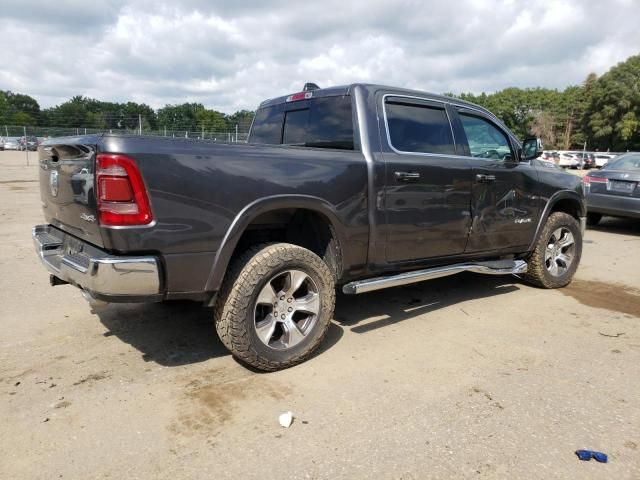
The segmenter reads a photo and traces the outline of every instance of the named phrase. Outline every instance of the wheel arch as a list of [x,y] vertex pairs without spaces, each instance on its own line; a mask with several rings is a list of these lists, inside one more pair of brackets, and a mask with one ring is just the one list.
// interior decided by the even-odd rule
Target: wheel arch
[[547,202],[540,217],[536,230],[528,249],[529,252],[533,250],[539,236],[549,216],[555,212],[563,212],[568,214],[580,221],[580,218],[586,216],[586,207],[583,198],[576,191],[568,190],[561,190],[552,195]]
[[342,256],[342,249],[345,244],[342,224],[332,205],[324,199],[318,197],[305,195],[277,195],[259,199],[247,205],[237,214],[227,232],[216,254],[213,266],[210,272],[206,286],[206,290],[211,292],[219,290],[230,262],[240,244],[241,240],[257,220],[271,215],[275,216],[282,212],[313,212],[325,221],[335,242],[337,254],[335,269],[337,274],[343,271]]

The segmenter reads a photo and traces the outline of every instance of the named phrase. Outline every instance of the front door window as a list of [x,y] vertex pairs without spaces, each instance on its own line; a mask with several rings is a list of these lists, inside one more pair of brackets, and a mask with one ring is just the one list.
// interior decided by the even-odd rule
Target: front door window
[[472,157],[483,158],[490,160],[512,161],[514,157],[511,148],[510,143],[506,135],[494,125],[483,118],[462,113],[460,113],[460,119],[467,138]]

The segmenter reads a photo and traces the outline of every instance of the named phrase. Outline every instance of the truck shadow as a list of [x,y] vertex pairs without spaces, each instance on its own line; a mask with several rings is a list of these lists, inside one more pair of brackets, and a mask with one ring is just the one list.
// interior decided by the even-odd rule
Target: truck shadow
[[[185,301],[153,304],[113,304],[98,312],[99,319],[108,330],[104,336],[114,335],[140,352],[144,360],[171,367],[199,363],[215,358],[230,355],[217,336],[214,326],[212,308],[204,307],[197,303]],[[460,274],[454,276],[387,290],[355,296],[338,294],[335,316],[324,342],[314,356],[319,355],[333,347],[343,335],[343,327],[348,327],[352,332],[361,334],[372,330],[389,326],[408,319],[465,301],[505,294],[520,290],[514,277],[497,277],[469,274]]]
[[617,233],[631,235],[640,236],[640,219],[634,219],[620,218],[604,216],[597,226],[587,226],[588,230],[592,230],[611,233]]
[[111,304],[97,313],[100,320],[108,330],[104,335],[109,336],[115,335],[122,341],[129,344],[142,353],[142,358],[146,361],[152,361],[165,366],[177,366],[202,362],[209,359],[227,355],[227,351],[218,338],[214,327],[212,310],[194,302],[168,302],[170,303],[136,304]]
[[[213,309],[195,302],[183,301],[147,304],[112,304],[97,312],[99,319],[108,330],[103,336],[115,336],[140,351],[144,360],[170,367],[199,363],[215,358],[230,355],[219,339],[215,330],[213,318]],[[335,345],[342,336],[343,330],[339,325],[333,322],[321,346],[314,355],[320,354]]]
[[[467,301],[511,293],[519,290],[518,279],[512,276],[491,276],[467,273],[457,275],[401,287],[354,296],[348,295],[338,295],[336,309],[336,321],[353,332],[361,334],[380,328],[387,327],[411,318]],[[466,313],[461,305],[462,312]]]

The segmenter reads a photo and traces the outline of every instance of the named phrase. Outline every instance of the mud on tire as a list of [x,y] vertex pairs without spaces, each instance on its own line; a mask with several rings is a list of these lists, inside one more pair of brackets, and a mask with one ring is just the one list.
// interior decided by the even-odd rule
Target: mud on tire
[[[273,243],[253,246],[232,262],[226,275],[217,299],[214,314],[216,329],[223,344],[239,361],[261,370],[272,371],[288,368],[305,360],[318,348],[326,334],[333,314],[335,303],[335,289],[333,275],[325,262],[312,252],[296,245],[284,243]],[[305,282],[298,291],[302,297],[295,299],[293,291],[289,296],[284,293],[293,288],[294,277],[287,272],[294,272],[299,276],[306,275]],[[294,316],[301,312],[288,313],[293,306],[304,303],[305,299],[309,299],[310,311],[317,311],[316,316],[301,311],[302,320],[297,320]],[[260,318],[272,318],[275,312],[278,322],[270,336],[261,325],[268,325],[268,321]],[[275,293],[277,297],[270,303],[262,300],[266,292]],[[295,331],[295,341],[287,342],[292,336],[288,330]],[[280,332],[284,340],[280,341],[276,337]]]
[[[582,251],[582,234],[578,221],[570,215],[562,212],[555,212],[549,216],[538,238],[533,252],[528,261],[528,270],[524,277],[525,281],[542,288],[562,288],[570,283],[578,267]],[[566,258],[572,258],[569,264]]]

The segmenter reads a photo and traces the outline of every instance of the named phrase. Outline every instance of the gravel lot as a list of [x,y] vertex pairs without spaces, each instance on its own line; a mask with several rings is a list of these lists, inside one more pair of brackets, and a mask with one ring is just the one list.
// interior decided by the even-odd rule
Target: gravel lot
[[[301,366],[271,374],[254,373],[235,362],[215,336],[211,310],[187,303],[160,305],[113,305],[94,316],[78,290],[69,286],[49,287],[47,274],[34,254],[29,229],[42,221],[35,167],[24,167],[24,153],[0,152],[1,275],[0,290],[2,336],[0,342],[0,479],[170,478],[352,478],[592,478],[639,479],[640,471],[640,223],[610,219],[587,233],[582,264],[571,287],[550,292],[526,286],[513,277],[496,278],[468,274],[355,297],[339,296],[335,319],[321,354]],[[572,452],[581,447],[609,453],[610,463],[580,462]],[[277,415],[291,409],[296,419],[289,430],[278,426]]]

